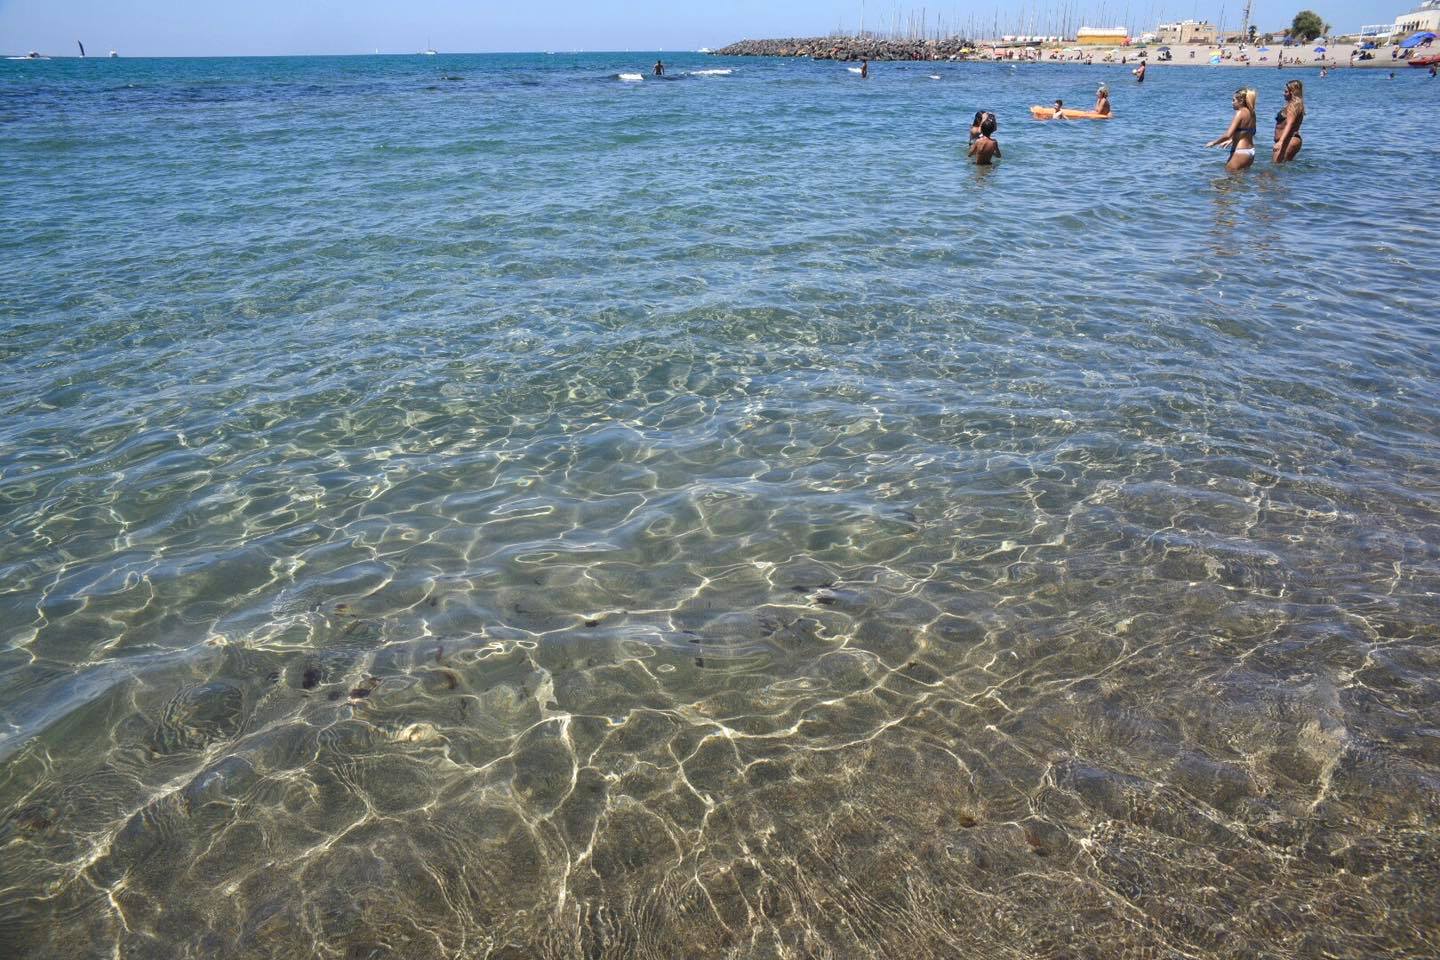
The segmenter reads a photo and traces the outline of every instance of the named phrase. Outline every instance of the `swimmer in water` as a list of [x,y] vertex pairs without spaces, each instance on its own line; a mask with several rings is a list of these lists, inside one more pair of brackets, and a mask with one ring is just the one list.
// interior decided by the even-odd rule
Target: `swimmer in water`
[[1056,120],[1065,119],[1062,100],[1057,99],[1054,102],[1053,114],[1052,119]]
[[974,143],[981,136],[983,121],[990,112],[983,110],[978,110],[974,115],[969,132],[969,142]]
[[1235,112],[1226,134],[1204,145],[1208,147],[1229,145],[1230,153],[1226,166],[1227,170],[1233,172],[1246,169],[1253,164],[1255,157],[1254,137],[1256,130],[1256,120],[1255,107],[1258,95],[1254,89],[1241,88],[1235,92],[1231,102]]
[[868,79],[869,72],[868,63],[868,59],[862,59],[862,63],[860,71],[860,75],[862,79]]
[[1302,81],[1293,79],[1284,86],[1285,105],[1275,116],[1274,145],[1272,159],[1277,164],[1293,160],[1303,146],[1300,132],[1305,116]]
[[653,69],[653,76],[660,77],[664,76],[665,70],[664,63],[658,60],[657,61]]
[[994,159],[1002,158],[1000,146],[993,136],[999,126],[994,114],[986,112],[981,120],[979,136],[971,144],[967,156],[973,157],[976,165],[991,165]]
[[1111,106],[1109,98],[1108,87],[1102,83],[1097,91],[1094,112],[1102,116],[1109,116],[1111,112]]
[[1146,61],[1142,59],[1139,64],[1140,65],[1131,72],[1135,75],[1138,84],[1144,82],[1147,69],[1147,65]]

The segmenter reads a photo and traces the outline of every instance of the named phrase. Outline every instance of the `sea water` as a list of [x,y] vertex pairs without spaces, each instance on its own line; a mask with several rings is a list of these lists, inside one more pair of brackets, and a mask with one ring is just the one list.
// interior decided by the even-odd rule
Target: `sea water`
[[[19,957],[1415,957],[1434,954],[1440,877],[1440,322],[1440,236],[1425,208],[1440,168],[1427,128],[1440,88],[1420,73],[1155,69],[1140,87],[1123,67],[876,63],[864,82],[841,64],[670,56],[659,80],[650,54],[3,62],[0,73],[0,954]],[[1236,85],[1259,88],[1260,162],[1240,177],[1200,145],[1225,131]],[[1292,76],[1308,83],[1304,149],[1292,166],[1269,164],[1269,122]],[[1110,82],[1116,118],[1106,123],[1032,122],[1032,102],[1088,107],[1098,81]],[[1004,160],[983,171],[963,162],[971,115],[996,111]]]

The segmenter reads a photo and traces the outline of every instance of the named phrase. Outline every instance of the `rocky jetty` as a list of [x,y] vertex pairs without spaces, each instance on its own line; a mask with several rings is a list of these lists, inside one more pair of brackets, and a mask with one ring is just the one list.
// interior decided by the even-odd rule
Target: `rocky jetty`
[[893,40],[853,37],[819,37],[757,40],[744,40],[712,52],[721,56],[757,56],[806,57],[823,60],[858,61],[865,59],[876,61],[942,60],[960,56],[972,46],[971,42],[961,38],[918,40]]

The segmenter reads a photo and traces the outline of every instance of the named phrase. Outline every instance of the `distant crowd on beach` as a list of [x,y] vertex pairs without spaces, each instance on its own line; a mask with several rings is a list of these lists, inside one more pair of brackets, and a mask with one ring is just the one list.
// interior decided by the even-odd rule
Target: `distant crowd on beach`
[[1408,63],[1415,51],[1393,47],[1386,49],[1349,44],[1286,45],[1278,42],[1273,46],[1259,43],[1159,46],[1153,55],[1149,47],[1076,47],[1043,49],[1038,47],[993,48],[979,52],[972,59],[1007,62],[1101,65],[1125,65],[1143,60],[1168,66],[1211,67],[1327,67],[1386,68]]

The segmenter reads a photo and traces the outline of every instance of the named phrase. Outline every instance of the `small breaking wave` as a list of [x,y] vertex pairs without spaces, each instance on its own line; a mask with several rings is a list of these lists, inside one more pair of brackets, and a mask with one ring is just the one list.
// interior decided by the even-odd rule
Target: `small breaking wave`
[[696,76],[728,76],[733,74],[733,69],[706,69],[704,70],[689,71],[687,75]]
[[624,82],[638,82],[643,81],[643,75],[639,73],[619,73],[614,78]]

